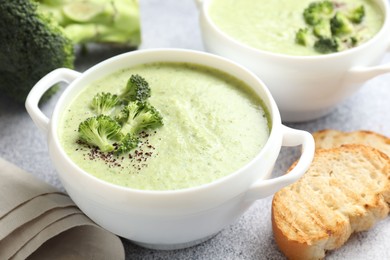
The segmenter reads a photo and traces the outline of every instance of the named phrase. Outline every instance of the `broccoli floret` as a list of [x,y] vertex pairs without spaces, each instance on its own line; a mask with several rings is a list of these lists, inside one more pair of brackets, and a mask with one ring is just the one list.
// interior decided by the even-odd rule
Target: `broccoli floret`
[[296,43],[297,43],[304,46],[310,46],[311,44],[311,34],[308,28],[302,28],[297,31],[295,39]]
[[147,81],[142,77],[137,74],[133,75],[132,74],[128,81],[126,87],[124,91],[121,95],[121,98],[127,102],[134,101],[144,101],[148,98],[149,98],[151,94],[151,90]]
[[[112,43],[125,45],[136,46],[140,43],[139,9],[137,0],[114,0],[110,1],[94,0],[75,1],[63,0],[14,0],[10,1],[0,0],[0,90],[9,97],[24,104],[27,95],[36,82],[53,70],[62,67],[73,68],[75,56],[74,51],[74,45],[78,43],[88,43],[92,42],[105,43]],[[56,88],[50,88],[49,93],[55,93]]]
[[116,106],[120,103],[120,100],[118,96],[110,93],[106,93],[102,92],[103,93],[99,93],[94,96],[90,105],[92,110],[97,114],[109,114],[113,109]]
[[332,19],[330,21],[331,28],[332,34],[337,36],[340,35],[349,34],[353,32],[354,31],[354,27],[350,20],[347,17],[347,16],[340,12],[336,12],[336,13]]
[[321,20],[320,22],[313,26],[313,31],[314,35],[320,38],[328,38],[332,37],[332,34],[329,20]]
[[336,41],[337,40],[339,44],[338,49],[338,51],[341,51],[349,49],[357,45],[360,41],[359,36],[357,35],[347,35],[343,37],[336,37]]
[[349,10],[348,16],[349,20],[353,22],[353,23],[360,24],[362,22],[365,15],[365,9],[363,5],[360,6],[355,8],[350,11]]
[[[138,146],[139,142],[139,133],[148,129],[153,129],[163,125],[162,117],[158,110],[148,103],[146,100],[150,95],[150,89],[148,84],[143,78],[138,75],[134,75],[130,78],[125,92],[127,97],[131,96],[140,97],[143,101],[136,100],[123,104],[122,100],[116,95],[109,93],[99,93],[94,96],[90,105],[91,109],[100,115],[94,117],[88,118],[79,125],[79,133],[80,139],[90,145],[97,146],[103,152],[112,152],[117,155],[129,152]],[[122,107],[121,111],[116,110],[116,113],[111,113],[112,109]],[[137,89],[141,91],[133,91]],[[115,117],[113,114],[117,114]]]
[[126,106],[125,105],[116,117],[116,120],[122,125],[126,123],[130,120],[134,119],[138,113],[142,110],[145,104],[144,102],[136,101],[132,102],[129,102]]
[[314,2],[309,5],[304,11],[303,15],[304,19],[307,24],[312,25],[318,24],[321,20],[330,18],[332,16],[334,8],[333,3],[329,1],[320,1],[318,2]]
[[119,140],[123,138],[121,131],[121,127],[119,123],[113,119],[108,116],[104,115],[98,115],[100,116],[91,117],[80,123],[78,131],[80,139],[88,144],[93,146],[97,146],[102,152],[110,152],[115,149],[114,142]]
[[119,117],[118,116],[118,120],[122,125],[122,132],[125,134],[129,133],[132,134],[137,134],[145,130],[149,129],[153,129],[163,125],[162,117],[158,110],[148,103],[146,102],[141,102],[131,102],[126,106],[122,110]]
[[119,142],[117,149],[115,150],[115,154],[118,155],[129,152],[138,146],[139,142],[139,138],[136,136],[129,133]]
[[347,9],[336,3],[334,4],[330,1],[312,2],[303,12],[303,16],[308,28],[299,30],[296,35],[295,42],[304,46],[313,47],[318,52],[323,54],[341,51],[354,47],[365,38],[359,35],[359,31],[356,25],[362,22],[365,15],[365,10],[363,5],[357,7],[348,11]]
[[317,40],[314,45],[314,49],[320,53],[326,54],[328,53],[337,52],[339,49],[339,41],[335,38],[321,38]]
[[163,125],[162,117],[159,111],[155,108],[149,104],[147,103],[134,119],[135,121],[135,131],[138,132],[149,129],[154,129]]
[[356,36],[352,36],[351,38],[350,36],[350,40],[351,46],[356,46],[357,45],[359,41],[357,37]]

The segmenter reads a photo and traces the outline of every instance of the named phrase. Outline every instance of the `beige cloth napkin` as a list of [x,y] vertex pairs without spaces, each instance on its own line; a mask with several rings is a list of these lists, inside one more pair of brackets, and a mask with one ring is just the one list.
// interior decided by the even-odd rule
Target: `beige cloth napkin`
[[125,259],[123,244],[118,237],[98,226],[82,213],[68,196],[8,162],[0,158],[0,259],[121,259]]
[[55,208],[74,206],[73,202],[68,196],[60,194],[52,193],[36,197],[32,199],[27,203],[23,204],[12,211],[11,210],[12,214],[6,214],[2,219],[1,217],[0,226],[2,227],[0,236],[0,240],[4,239],[7,236],[13,231],[28,222]]
[[[27,174],[20,169],[8,162],[1,158],[0,159],[0,172],[1,176],[0,187],[0,219],[9,212],[20,205],[33,198],[40,195],[50,193],[54,193],[58,192],[55,188],[43,182],[38,182],[34,176]],[[15,191],[15,187],[20,187],[18,192]],[[12,197],[9,195],[12,194]]]

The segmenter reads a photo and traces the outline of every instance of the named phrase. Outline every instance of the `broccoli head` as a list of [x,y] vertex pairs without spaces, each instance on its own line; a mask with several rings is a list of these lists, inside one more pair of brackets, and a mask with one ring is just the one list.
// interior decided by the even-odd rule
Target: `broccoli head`
[[311,42],[311,34],[308,28],[302,28],[297,31],[295,39],[296,43],[297,43],[304,46],[310,46]]
[[131,102],[126,106],[122,110],[119,115],[117,119],[122,125],[122,132],[125,134],[129,133],[136,134],[144,130],[157,128],[163,124],[162,117],[158,110],[148,103],[146,102],[141,102],[137,101],[135,102]]
[[352,46],[356,46],[358,44],[359,40],[356,36],[352,36],[352,38],[351,36],[349,40],[351,45]]
[[321,38],[317,40],[314,45],[314,49],[320,53],[324,54],[331,53],[339,51],[339,41],[335,38]]
[[309,5],[304,11],[303,16],[307,24],[312,25],[318,24],[321,20],[326,19],[327,19],[332,16],[334,8],[333,2],[329,1],[325,0],[325,1],[314,2],[310,4]]
[[363,5],[361,5],[349,11],[348,16],[349,20],[353,22],[353,23],[360,24],[362,22],[365,15],[365,9]]
[[127,102],[132,101],[144,101],[151,96],[151,90],[147,81],[142,77],[137,74],[133,75],[132,74],[128,81],[125,89],[121,95],[121,98]]
[[328,38],[332,37],[331,27],[330,24],[329,20],[321,20],[320,22],[313,26],[313,31],[314,35],[318,37],[319,38]]
[[[0,0],[0,88],[6,95],[19,102],[24,102],[26,97],[33,85],[45,75],[56,68],[63,67],[73,68],[74,57],[73,44],[68,38],[64,37],[64,30],[59,26],[49,17],[44,15],[37,10],[38,5],[32,1],[28,0]],[[56,89],[51,88],[52,92]]]
[[124,106],[116,117],[115,119],[121,124],[125,124],[126,123],[130,120],[134,119],[139,112],[143,109],[145,102],[135,101],[134,102],[130,102],[125,106]]
[[[109,1],[95,0],[72,1],[66,0],[0,0],[0,88],[3,93],[16,101],[23,103],[34,84],[51,71],[60,67],[73,68],[75,56],[74,51],[74,45],[91,43],[114,44],[135,47],[140,43],[140,28],[138,0],[113,0]],[[49,92],[54,93],[57,88],[51,88]]]
[[120,102],[120,100],[118,96],[110,93],[106,93],[102,92],[103,93],[99,93],[94,96],[90,105],[91,109],[97,114],[109,114]]
[[140,132],[144,130],[150,129],[154,129],[163,125],[162,117],[159,111],[154,107],[147,103],[134,119],[135,123],[134,125],[135,131],[136,132]]
[[80,123],[78,131],[80,139],[90,145],[98,147],[102,152],[112,152],[115,148],[114,143],[119,140],[123,138],[121,131],[121,127],[118,122],[108,116],[104,115],[98,115],[100,116],[91,117]]
[[345,35],[347,36],[339,37],[335,37],[339,45],[338,47],[338,51],[346,50],[351,48],[357,45],[360,41],[359,36],[357,35]]
[[129,152],[137,147],[139,143],[139,138],[136,136],[129,133],[126,135],[125,135],[123,139],[119,142],[116,151],[115,149],[115,154],[118,155]]
[[354,27],[352,23],[348,18],[347,16],[340,12],[336,12],[336,13],[332,19],[331,18],[330,23],[332,34],[337,36],[340,35],[349,34],[353,32],[354,31]]

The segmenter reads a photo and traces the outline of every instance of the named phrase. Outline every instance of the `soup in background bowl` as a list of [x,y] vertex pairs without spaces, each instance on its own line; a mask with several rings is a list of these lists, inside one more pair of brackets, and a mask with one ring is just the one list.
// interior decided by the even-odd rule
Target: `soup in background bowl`
[[[157,249],[173,249],[188,247],[206,240],[237,219],[255,200],[268,196],[301,177],[311,163],[314,153],[314,142],[312,136],[304,131],[292,129],[282,125],[278,108],[267,88],[254,74],[232,61],[210,54],[187,50],[158,49],[132,52],[113,57],[94,66],[83,73],[67,69],[58,69],[45,76],[33,87],[26,101],[26,108],[36,125],[47,135],[50,156],[66,191],[85,214],[105,229],[145,247]],[[84,166],[78,162],[85,154],[71,152],[81,147],[73,146],[77,138],[77,125],[86,117],[93,116],[87,108],[96,91],[116,91],[113,85],[125,83],[130,73],[142,74],[149,81],[152,91],[149,102],[159,110],[164,120],[164,125],[149,133],[152,137],[147,141],[155,149],[152,154],[164,153],[162,168],[150,166],[150,172],[134,171],[135,175],[149,174],[158,180],[161,176],[168,185],[173,178],[173,186],[148,183],[153,177],[142,180],[143,185],[132,187],[122,184],[130,180],[111,181],[117,175],[128,175],[131,163],[112,174],[102,166]],[[302,145],[302,154],[297,165],[289,174],[273,178],[269,178],[282,146],[293,146]],[[68,82],[68,86],[59,99],[49,120],[38,107],[38,103],[44,92],[59,82]],[[203,176],[201,182],[183,181],[187,184],[182,187],[183,178],[194,173]],[[225,173],[220,176],[209,170],[215,166]],[[232,161],[219,164],[220,157]],[[193,161],[187,152],[196,156]],[[197,154],[204,144],[205,150]],[[118,156],[117,161],[126,160]],[[106,173],[110,178],[101,177]],[[181,146],[179,153],[175,147]],[[212,179],[207,175],[216,175]],[[157,155],[156,163],[160,162]]]
[[[270,90],[279,108],[283,121],[305,121],[315,119],[325,115],[332,111],[335,107],[358,90],[366,81],[376,76],[390,72],[389,64],[380,65],[381,61],[390,47],[390,31],[389,2],[385,0],[360,0],[352,3],[365,3],[366,13],[364,17],[366,38],[354,47],[343,51],[324,54],[316,54],[312,49],[301,46],[295,42],[295,35],[298,30],[307,26],[303,14],[304,9],[311,3],[316,1],[275,1],[231,0],[227,1],[213,0],[199,0],[200,24],[205,50],[226,57],[243,65],[252,71],[262,79]],[[332,2],[352,4],[351,0],[341,1]],[[290,5],[295,7],[290,9]]]
[[[262,50],[277,53],[302,56],[309,55],[321,55],[311,46],[304,46],[296,42],[297,31],[300,29],[313,27],[305,22],[303,12],[313,3],[324,3],[327,1],[316,0],[302,0],[298,1],[284,0],[275,1],[259,0],[214,0],[210,2],[208,13],[211,20],[220,30],[241,43]],[[363,6],[363,17],[361,23],[355,23],[349,20],[347,25],[352,25],[354,31],[337,36],[341,40],[346,40],[350,37],[356,37],[356,46],[365,42],[372,38],[382,27],[384,20],[383,13],[377,4],[371,0],[339,0],[327,2],[334,3],[333,10],[325,20],[328,25],[320,25],[322,30],[330,29],[328,33],[324,32],[323,35],[330,38],[332,33],[330,27],[331,21],[337,12],[345,12],[346,16],[361,6]],[[319,17],[324,11],[318,11],[312,10],[313,15],[308,17],[316,16],[317,12]],[[312,39],[312,46],[317,38],[311,32],[308,34]],[[317,8],[326,8],[319,4]]]

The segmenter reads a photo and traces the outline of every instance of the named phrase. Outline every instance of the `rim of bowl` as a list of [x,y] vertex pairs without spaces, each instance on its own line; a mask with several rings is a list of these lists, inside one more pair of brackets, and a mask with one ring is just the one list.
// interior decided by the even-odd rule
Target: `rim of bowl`
[[[213,21],[208,12],[209,5],[214,0],[204,0],[201,4],[200,8],[202,11],[207,23],[213,30],[227,41],[229,41],[235,45],[236,47],[244,49],[245,51],[249,51],[275,57],[293,60],[317,60],[331,59],[336,57],[349,55],[359,51],[360,50],[365,48],[374,42],[379,40],[379,38],[385,37],[386,33],[390,32],[390,3],[386,0],[374,0],[376,5],[378,5],[384,16],[384,20],[382,25],[379,31],[371,38],[367,41],[357,46],[350,49],[344,51],[327,54],[309,55],[306,56],[302,55],[292,55],[268,51],[255,48],[248,45],[244,43],[238,41],[220,29]],[[390,49],[390,40],[388,43]]]
[[[78,171],[77,174],[82,174],[98,183],[119,191],[155,196],[156,195],[172,195],[190,193],[212,188],[235,177],[240,174],[262,157],[266,150],[269,150],[272,145],[273,140],[277,138],[282,125],[280,113],[274,99],[264,82],[253,73],[240,64],[223,57],[213,54],[205,52],[187,49],[171,48],[156,48],[154,49],[137,50],[122,54],[117,55],[107,59],[95,65],[83,72],[81,76],[74,80],[65,90],[61,95],[55,106],[50,122],[50,131],[52,134],[52,140],[61,156],[60,160],[65,160],[74,170]],[[240,168],[225,176],[217,179],[211,182],[187,188],[171,190],[147,190],[137,189],[116,184],[103,180],[89,173],[76,164],[67,154],[60,143],[57,130],[61,112],[60,108],[66,107],[73,100],[66,100],[71,91],[78,82],[91,74],[95,73],[94,71],[109,64],[122,59],[129,59],[133,56],[140,55],[147,53],[157,53],[164,52],[175,54],[188,54],[200,56],[208,56],[218,62],[228,63],[232,66],[242,71],[258,83],[258,87],[262,88],[268,101],[269,106],[263,101],[269,113],[271,124],[270,133],[266,142],[256,156]],[[226,73],[232,74],[219,67],[213,66],[182,59],[184,60],[179,62],[186,62],[196,64],[203,66],[208,66]],[[140,62],[133,66],[155,62],[171,62],[168,60],[157,60],[146,62]],[[249,85],[246,80],[240,79]],[[98,80],[99,76],[94,78]],[[76,92],[80,93],[81,89]],[[261,97],[262,101],[265,98]]]

